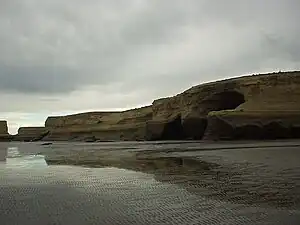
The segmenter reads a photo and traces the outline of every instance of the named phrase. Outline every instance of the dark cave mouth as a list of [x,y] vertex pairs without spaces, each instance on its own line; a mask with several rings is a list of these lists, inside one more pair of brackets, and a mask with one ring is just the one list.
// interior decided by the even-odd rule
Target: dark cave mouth
[[210,111],[214,111],[231,110],[235,109],[242,104],[245,103],[245,99],[243,94],[237,91],[223,91],[225,92],[221,92],[214,94],[206,99],[203,102],[207,109],[206,109],[208,114]]
[[239,106],[245,102],[244,95],[236,91],[224,91],[213,94],[200,103],[200,107],[202,108],[203,117],[199,118],[196,117],[186,118],[183,121],[180,114],[172,120],[167,122],[159,139],[164,140],[187,140],[185,139],[194,140],[201,140],[205,133],[207,126],[207,120],[206,116],[209,112],[214,111],[231,110],[235,109]]
[[245,103],[245,99],[243,94],[237,91],[223,91],[211,95],[203,101],[202,101],[200,105],[203,116],[202,118],[196,118],[185,121],[183,129],[184,133],[185,139],[189,139],[200,140],[204,137],[207,127],[208,122],[206,117],[208,113],[212,111],[233,110],[240,106],[241,104]]

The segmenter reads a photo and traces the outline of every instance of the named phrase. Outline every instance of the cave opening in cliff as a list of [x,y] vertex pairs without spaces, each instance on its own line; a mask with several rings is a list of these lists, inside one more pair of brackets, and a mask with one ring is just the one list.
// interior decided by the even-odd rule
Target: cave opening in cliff
[[182,126],[181,115],[179,115],[172,120],[167,123],[164,128],[162,135],[162,140],[179,140],[183,139],[183,130]]
[[211,96],[207,99],[205,101],[207,107],[207,111],[213,111],[228,110],[237,108],[237,107],[245,102],[245,99],[243,94],[239,92],[235,91],[223,91],[225,92],[220,92]]

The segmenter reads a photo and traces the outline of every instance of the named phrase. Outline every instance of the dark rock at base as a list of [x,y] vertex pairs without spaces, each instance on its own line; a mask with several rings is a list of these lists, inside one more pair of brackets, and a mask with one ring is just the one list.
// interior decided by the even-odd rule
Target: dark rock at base
[[265,125],[264,124],[263,131],[263,139],[280,139],[287,138],[291,137],[291,133],[290,129],[286,127],[282,124],[281,123],[276,121],[273,121],[269,123]]
[[43,133],[31,140],[34,141],[40,141],[49,134],[49,131],[47,131]]
[[175,117],[175,118],[164,121],[149,121],[146,126],[146,140],[178,140],[183,139],[183,130],[181,122],[181,116],[179,115]]
[[44,127],[22,127],[18,129],[18,134],[14,136],[13,140],[15,141],[19,141],[30,142],[40,141],[46,136],[49,134],[49,130]]
[[261,126],[257,124],[249,124],[242,126],[236,127],[235,132],[235,139],[244,139],[261,140],[259,139],[266,140],[282,139],[293,138],[294,134],[296,139],[297,133],[297,132],[291,130],[291,128],[285,126],[280,122],[276,121],[272,121],[262,126]]
[[203,139],[208,140],[230,140],[234,138],[234,127],[230,124],[224,120],[223,120],[217,116],[213,115],[208,117],[207,126]]
[[85,143],[86,142],[96,142],[97,140],[95,136],[90,136],[92,137],[87,137],[83,139]]
[[248,139],[257,140],[262,138],[263,136],[263,127],[260,126],[256,124],[247,124],[245,125],[236,127],[234,131],[234,139],[244,139],[244,140]]
[[43,138],[43,141],[61,141],[84,142],[97,142],[120,141],[126,141],[145,140],[145,129],[146,125],[145,124],[139,127],[129,127],[125,129],[124,128],[102,129],[98,129],[92,130],[87,127],[82,128],[78,131],[70,129],[64,129],[60,130],[56,129],[52,130],[47,136]]
[[213,112],[208,115],[208,125],[205,134],[205,139],[216,140],[265,140],[295,138],[300,138],[300,122],[299,111],[285,111],[223,111]]
[[300,124],[299,126],[293,125],[295,126],[292,126],[290,130],[291,136],[291,138],[300,138]]
[[6,135],[0,135],[0,142],[8,142],[12,141],[13,137],[13,136],[8,134]]
[[205,118],[198,118],[194,117],[192,118],[185,118],[182,122],[183,134],[185,139],[199,140],[202,139],[203,136],[205,132],[207,125],[207,119]]
[[40,145],[45,146],[52,145],[54,143],[48,142],[47,143],[43,143]]
[[103,142],[118,142],[115,140],[97,140],[95,141],[100,143]]

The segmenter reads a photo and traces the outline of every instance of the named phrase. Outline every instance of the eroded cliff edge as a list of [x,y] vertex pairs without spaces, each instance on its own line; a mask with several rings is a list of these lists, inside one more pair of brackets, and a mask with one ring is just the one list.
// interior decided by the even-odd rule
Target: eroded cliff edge
[[214,140],[223,139],[264,139],[287,138],[300,138],[299,130],[300,124],[300,72],[285,72],[247,76],[214,82],[195,86],[175,96],[156,100],[150,106],[119,112],[91,112],[65,116],[50,117],[46,119],[45,128],[46,135],[42,137],[43,140],[86,141],[135,140],[145,140],[204,139]]

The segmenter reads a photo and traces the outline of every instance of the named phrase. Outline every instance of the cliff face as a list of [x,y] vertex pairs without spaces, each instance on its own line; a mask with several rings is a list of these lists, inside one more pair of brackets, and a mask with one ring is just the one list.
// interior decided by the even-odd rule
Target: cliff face
[[208,125],[203,139],[214,140],[228,140],[251,139],[272,139],[295,138],[300,138],[300,111],[221,111],[217,112],[213,112],[209,113],[208,118]]
[[42,140],[73,140],[92,141],[99,140],[103,141],[118,140],[144,140],[146,135],[146,122],[152,119],[152,109],[151,106],[120,112],[96,112],[84,113],[66,116],[48,117],[45,123],[45,127],[51,132]]
[[8,132],[8,130],[7,121],[0,121],[0,141],[6,141],[10,140],[10,136]]
[[[228,116],[232,114],[232,126],[236,126],[235,123],[239,123],[233,117],[236,118],[234,113],[241,110],[243,114],[239,115],[239,118],[248,118],[252,111],[256,111],[256,120],[261,120],[262,124],[266,119],[273,120],[269,114],[277,112],[276,121],[281,120],[287,120],[290,112],[294,118],[300,116],[300,72],[286,72],[284,73],[278,73],[258,75],[248,76],[221,81],[201,85],[193,87],[182,93],[173,97],[156,100],[153,103],[153,120],[163,123],[167,119],[178,116],[181,116],[182,123],[183,137],[198,139],[203,136],[207,125],[211,130],[211,127],[216,125],[209,124],[213,121],[212,119],[206,120],[208,113],[215,111],[232,110],[227,112]],[[285,111],[285,116],[281,116],[281,111]],[[214,121],[214,124],[218,122]],[[210,135],[206,135],[208,138]]]
[[288,138],[299,137],[300,123],[300,72],[284,72],[268,74],[247,76],[209,83],[195,86],[173,97],[155,100],[151,106],[120,112],[93,112],[64,116],[50,117],[46,120],[45,128],[49,133],[42,140],[69,140],[92,141],[100,140],[104,141],[113,140],[155,140],[188,139],[259,139]]
[[38,141],[43,139],[49,132],[47,128],[45,127],[22,127],[18,129],[18,134],[14,136],[14,140],[17,141]]
[[193,87],[182,93],[173,97],[156,100],[153,103],[153,118],[158,120],[170,117],[174,115],[181,114],[183,120],[190,117],[197,117],[206,116],[211,111],[216,111],[229,109],[257,111],[284,110],[300,110],[300,98],[300,72],[286,72],[284,73],[278,73],[259,75],[248,76],[209,83]]

